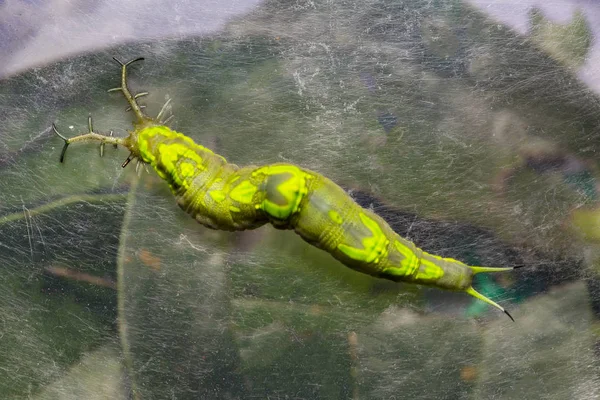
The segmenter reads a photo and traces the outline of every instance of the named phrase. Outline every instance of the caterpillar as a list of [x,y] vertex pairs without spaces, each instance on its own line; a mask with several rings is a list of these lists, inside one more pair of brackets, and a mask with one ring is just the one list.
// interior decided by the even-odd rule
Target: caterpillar
[[121,85],[108,91],[121,91],[134,115],[133,130],[128,131],[128,137],[120,138],[94,132],[91,117],[88,118],[88,132],[71,138],[64,137],[52,123],[52,129],[64,142],[59,161],[64,162],[66,151],[70,143],[99,141],[101,157],[106,144],[126,147],[131,152],[121,167],[125,167],[135,158],[139,164],[149,164],[168,184],[180,207],[207,228],[231,231],[253,229],[268,223],[279,229],[292,229],[307,242],[327,252],[348,267],[365,274],[394,281],[425,285],[453,291],[462,291],[499,309],[514,321],[510,313],[497,303],[477,292],[472,286],[473,276],[480,273],[508,271],[517,267],[498,268],[468,265],[452,258],[445,258],[425,252],[410,241],[400,236],[377,214],[361,207],[337,184],[317,172],[289,163],[239,167],[188,137],[169,128],[164,118],[169,102],[164,105],[157,116],[152,118],[143,113],[137,99],[147,93],[132,94],[128,86],[127,68],[133,63],[144,59],[138,58],[125,63],[113,58],[121,67]]

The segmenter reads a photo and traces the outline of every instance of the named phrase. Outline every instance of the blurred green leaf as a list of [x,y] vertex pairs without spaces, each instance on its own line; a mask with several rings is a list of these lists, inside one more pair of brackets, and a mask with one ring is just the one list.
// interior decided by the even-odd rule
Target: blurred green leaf
[[84,399],[95,400],[107,399],[124,400],[128,398],[123,375],[122,360],[118,344],[111,343],[83,356],[81,360],[75,365],[60,379],[47,386],[39,395],[31,397],[36,400],[51,400],[55,399],[68,400]]

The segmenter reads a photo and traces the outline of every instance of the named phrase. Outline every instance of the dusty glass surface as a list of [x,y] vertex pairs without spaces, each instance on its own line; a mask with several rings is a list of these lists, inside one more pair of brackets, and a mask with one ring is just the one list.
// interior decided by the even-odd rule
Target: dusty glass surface
[[[600,220],[597,153],[600,147],[599,6],[588,2],[391,1],[267,1],[139,2],[41,3],[9,0],[0,2],[0,147],[0,391],[1,398],[66,399],[93,398],[362,399],[591,399],[599,396]],[[380,280],[353,272],[293,234],[268,227],[235,233],[207,230],[180,211],[166,185],[155,173],[120,167],[127,151],[108,147],[100,159],[97,145],[71,145],[64,164],[58,163],[62,143],[48,128],[54,122],[67,137],[86,131],[89,113],[97,130],[123,136],[132,124],[122,96],[105,92],[118,84],[119,68],[112,56],[125,60],[143,56],[147,60],[131,68],[131,87],[151,93],[144,101],[151,116],[171,97],[175,128],[239,165],[290,162],[315,170],[344,186],[361,205],[375,209],[398,233],[430,252],[480,266],[525,266],[513,273],[489,275],[476,281],[477,288],[510,310],[516,322],[467,295]]]

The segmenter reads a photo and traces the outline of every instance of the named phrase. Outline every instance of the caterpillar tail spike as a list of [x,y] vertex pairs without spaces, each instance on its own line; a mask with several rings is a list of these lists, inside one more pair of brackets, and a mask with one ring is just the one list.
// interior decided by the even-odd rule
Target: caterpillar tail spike
[[[464,291],[474,297],[489,304],[505,313],[514,323],[515,321],[511,314],[507,310],[492,300],[478,292],[471,286]],[[489,273],[510,271],[515,269],[522,268],[523,265],[512,267],[505,267],[501,268],[493,267],[469,266],[474,275],[481,273]]]
[[511,315],[507,310],[492,300],[476,291],[473,287],[470,287],[465,290],[465,292],[474,297],[489,304],[505,313],[514,323],[515,321],[514,319]]

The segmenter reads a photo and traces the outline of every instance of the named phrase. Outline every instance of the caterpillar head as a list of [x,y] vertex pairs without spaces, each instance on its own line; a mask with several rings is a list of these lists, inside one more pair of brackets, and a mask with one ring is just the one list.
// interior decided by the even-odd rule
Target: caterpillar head
[[82,134],[71,138],[67,138],[58,132],[56,126],[52,123],[52,129],[65,143],[62,150],[60,158],[60,162],[64,161],[65,154],[68,147],[71,143],[78,142],[82,142],[97,141],[101,142],[100,147],[100,157],[104,152],[104,148],[107,143],[116,146],[120,145],[126,147],[130,152],[128,158],[123,162],[122,167],[126,167],[135,157],[140,161],[137,162],[148,162],[140,145],[140,133],[148,130],[148,128],[157,127],[169,129],[165,127],[173,117],[172,115],[165,119],[165,114],[170,113],[170,99],[164,104],[159,113],[155,118],[149,117],[142,111],[145,106],[139,105],[137,99],[148,94],[148,92],[142,92],[132,95],[127,83],[127,67],[136,62],[144,60],[144,58],[137,58],[125,63],[114,57],[113,58],[121,67],[121,86],[107,90],[110,92],[120,91],[127,101],[129,105],[126,111],[133,111],[135,118],[133,123],[134,129],[129,131],[127,137],[123,138],[115,138],[112,131],[108,134],[102,134],[94,132],[91,115],[88,119],[88,133]]

